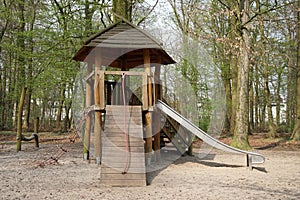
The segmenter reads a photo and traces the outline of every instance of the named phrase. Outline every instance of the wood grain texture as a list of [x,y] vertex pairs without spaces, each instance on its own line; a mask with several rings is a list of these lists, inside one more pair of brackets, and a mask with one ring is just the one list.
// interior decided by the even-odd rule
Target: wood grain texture
[[[145,159],[143,133],[142,114],[141,106],[126,106],[125,113],[126,118],[124,127],[124,106],[117,106],[107,105],[106,110],[106,114],[104,130],[102,137],[103,146],[102,151],[101,181],[102,184],[113,186],[146,186],[146,174]],[[126,174],[122,174],[127,165],[128,167]],[[125,133],[129,134],[127,139]],[[127,141],[128,143],[128,149],[127,146]]]

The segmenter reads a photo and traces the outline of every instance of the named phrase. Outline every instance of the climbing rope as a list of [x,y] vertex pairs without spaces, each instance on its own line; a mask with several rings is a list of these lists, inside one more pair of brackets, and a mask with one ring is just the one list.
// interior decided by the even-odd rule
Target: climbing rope
[[127,131],[126,120],[126,104],[125,87],[125,79],[126,75],[124,72],[122,75],[122,88],[123,104],[123,112],[124,118],[123,116],[124,124],[124,132],[126,143],[126,163],[123,171],[122,174],[126,174],[128,172],[129,166],[129,140]]

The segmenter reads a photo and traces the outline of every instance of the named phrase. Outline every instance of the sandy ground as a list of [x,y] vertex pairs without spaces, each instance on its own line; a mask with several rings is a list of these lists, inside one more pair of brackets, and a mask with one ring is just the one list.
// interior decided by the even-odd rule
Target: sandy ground
[[6,200],[15,199],[57,199],[61,200],[76,199],[152,199],[220,199],[300,199],[300,150],[264,150],[256,151],[266,156],[266,162],[262,165],[257,166],[253,171],[249,171],[245,164],[245,157],[241,155],[229,154],[216,150],[212,151],[209,156],[210,160],[200,160],[198,157],[199,150],[195,149],[195,157],[187,156],[183,157],[157,171],[152,172],[148,174],[149,185],[145,187],[133,187],[125,188],[104,186],[100,182],[101,167],[94,164],[94,161],[88,162],[82,160],[81,155],[82,145],[76,142],[65,156],[60,159],[58,165],[50,165],[43,168],[37,167],[37,163],[50,156],[57,150],[54,144],[41,144],[40,149],[35,149],[33,144],[24,144],[22,152],[16,152],[13,145],[7,145],[0,147],[0,199]]

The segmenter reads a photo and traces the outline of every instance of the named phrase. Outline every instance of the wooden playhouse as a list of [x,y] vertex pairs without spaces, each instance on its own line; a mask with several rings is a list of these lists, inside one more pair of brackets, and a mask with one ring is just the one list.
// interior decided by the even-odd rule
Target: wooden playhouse
[[[160,71],[161,65],[172,64],[176,62],[163,50],[160,43],[149,34],[126,20],[120,20],[88,39],[76,54],[74,60],[87,63],[86,100],[86,107],[94,106],[95,116],[95,121],[93,129],[91,131],[91,115],[87,116],[84,137],[84,158],[89,159],[89,153],[91,137],[91,132],[94,132],[94,142],[96,162],[101,165],[101,182],[108,185],[117,186],[143,186],[147,184],[146,177],[146,165],[150,162],[153,149],[158,159],[160,156],[160,114],[155,112],[155,104],[156,100],[161,98],[161,90]],[[140,77],[141,83],[139,96],[134,93],[127,85],[132,81],[131,77]],[[121,79],[118,83],[117,79]]]

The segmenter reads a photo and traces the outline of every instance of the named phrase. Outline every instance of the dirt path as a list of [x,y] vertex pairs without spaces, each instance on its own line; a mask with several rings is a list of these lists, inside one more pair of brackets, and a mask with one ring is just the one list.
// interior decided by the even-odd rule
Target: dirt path
[[101,167],[94,164],[82,161],[81,156],[81,144],[75,144],[69,153],[64,158],[60,160],[59,165],[54,165],[43,168],[35,168],[37,159],[38,161],[50,155],[55,149],[54,145],[48,144],[41,144],[40,150],[34,150],[31,144],[23,145],[23,151],[18,153],[14,151],[14,146],[5,146],[0,152],[0,199],[6,200],[15,199],[62,199],[66,200],[71,199],[123,199],[217,199],[300,199],[300,150],[298,149],[292,151],[282,150],[263,150],[258,152],[266,156],[266,163],[251,171],[245,166],[245,156],[230,154],[215,150],[209,155],[214,160],[199,160],[197,156],[197,149],[194,157],[182,157],[172,164],[161,170],[149,174],[150,185],[146,187],[128,188],[108,187],[100,184],[100,179]]

